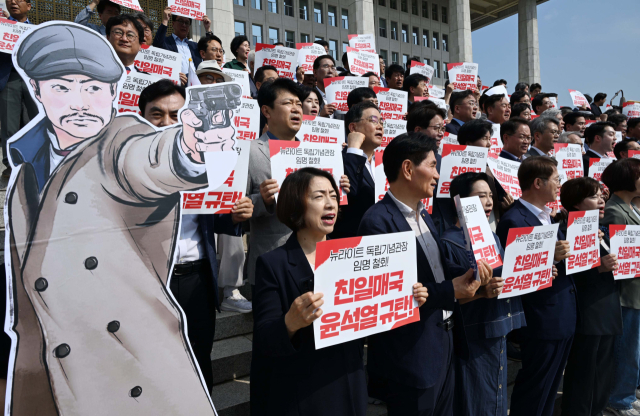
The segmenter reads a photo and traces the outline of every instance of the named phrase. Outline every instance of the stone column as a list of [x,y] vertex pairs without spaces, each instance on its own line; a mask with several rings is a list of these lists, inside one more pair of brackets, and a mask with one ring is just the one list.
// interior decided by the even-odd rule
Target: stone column
[[450,32],[449,59],[451,63],[462,62],[473,62],[472,46],[471,25],[470,19],[471,15],[469,1],[471,0],[449,0],[449,8]]
[[347,2],[349,17],[349,34],[372,34],[376,35],[374,15],[374,5],[373,0],[349,0]]
[[[215,35],[221,39],[227,60],[232,60],[234,57],[230,50],[229,51],[231,41],[235,36],[233,0],[207,0],[207,15],[212,22],[211,30]],[[202,34],[204,37],[204,29],[202,29]],[[250,32],[248,36],[250,39]]]
[[540,83],[540,68],[539,49],[538,34],[537,11],[536,0],[519,0],[518,9],[518,43],[519,81],[530,84],[535,83]]

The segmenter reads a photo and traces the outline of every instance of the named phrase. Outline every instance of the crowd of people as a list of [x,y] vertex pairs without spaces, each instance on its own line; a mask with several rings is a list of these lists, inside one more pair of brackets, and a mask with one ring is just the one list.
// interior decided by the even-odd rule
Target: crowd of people
[[[177,124],[190,71],[205,85],[232,81],[222,68],[249,71],[251,95],[258,103],[261,119],[259,137],[251,146],[246,197],[238,201],[230,215],[183,215],[170,289],[187,316],[189,340],[209,390],[214,382],[210,361],[217,309],[254,314],[254,327],[251,372],[251,410],[253,415],[365,415],[369,400],[385,402],[390,416],[427,415],[507,415],[507,357],[522,361],[511,399],[510,415],[552,415],[563,376],[562,415],[640,416],[640,283],[632,279],[615,282],[613,272],[618,266],[616,254],[609,252],[610,224],[640,225],[640,160],[629,157],[632,150],[640,150],[640,118],[626,118],[618,106],[601,112],[607,94],[597,93],[588,106],[557,108],[557,94],[542,92],[541,84],[518,83],[510,96],[506,94],[507,82],[501,79],[485,90],[479,77],[475,90],[455,91],[450,83],[445,85],[446,110],[429,101],[429,79],[380,58],[381,76],[367,72],[368,86],[349,92],[347,115],[340,115],[327,100],[324,79],[351,74],[345,56],[337,63],[325,41],[317,41],[328,53],[314,59],[312,75],[296,70],[296,81],[279,77],[277,68],[268,65],[255,69],[255,54],[246,35],[234,37],[228,48],[234,59],[226,62],[223,42],[212,32],[209,17],[203,20],[206,33],[197,43],[189,39],[192,20],[165,9],[159,28],[143,13],[122,14],[119,5],[103,0],[93,0],[74,20],[106,36],[126,70],[142,72],[134,63],[143,43],[182,54],[180,85],[163,79],[143,89],[138,103],[141,116],[157,128]],[[328,239],[393,233],[409,231],[416,233],[418,282],[412,290],[420,308],[420,321],[363,339],[316,350],[312,323],[322,316],[323,294],[312,292],[317,243]],[[451,197],[478,196],[494,233],[497,249],[503,258],[509,229],[560,223],[554,255],[554,282],[549,288],[518,297],[498,299],[505,281],[501,267],[493,269],[485,262],[477,261],[480,279],[476,281],[465,247],[465,238],[451,198],[435,198],[431,215],[421,201],[434,197],[442,160],[437,150],[446,133],[456,136],[458,144],[490,148],[495,124],[504,146],[499,156],[519,164],[518,179],[522,194],[518,199],[504,190],[491,171],[463,173],[451,181]],[[271,176],[269,140],[296,141],[304,115],[343,119],[346,139],[342,154],[345,174],[337,184],[332,175],[315,168],[302,168],[280,183]],[[37,114],[37,108],[8,54],[0,54],[0,122],[6,178],[11,174],[6,151],[6,142]],[[601,266],[567,276],[565,262],[572,252],[566,237],[568,211],[599,210]],[[408,92],[407,132],[388,142],[382,157],[389,190],[377,204],[375,168],[386,125],[373,88],[379,86]],[[553,150],[556,142],[582,145],[584,176],[561,182]],[[30,0],[7,0],[8,19],[29,24]],[[609,158],[613,154],[616,160],[605,169],[600,182],[587,176],[590,158]],[[253,303],[240,293],[246,277],[250,283]],[[338,207],[339,186],[347,193],[348,205]],[[559,194],[563,210],[549,209]],[[241,229],[249,232],[247,257]],[[102,25],[88,23],[96,11]],[[173,32],[167,36],[169,18]],[[494,93],[502,85],[505,93]]]

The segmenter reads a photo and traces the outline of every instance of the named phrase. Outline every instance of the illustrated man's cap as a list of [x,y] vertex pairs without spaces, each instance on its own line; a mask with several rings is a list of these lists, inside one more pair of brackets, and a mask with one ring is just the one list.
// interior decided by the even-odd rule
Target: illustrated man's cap
[[24,70],[27,76],[35,80],[43,80],[57,78],[67,75],[74,74],[85,75],[99,81],[111,83],[118,82],[123,72],[122,67],[105,39],[96,32],[90,29],[62,23],[32,30],[22,42],[17,53],[18,66]]

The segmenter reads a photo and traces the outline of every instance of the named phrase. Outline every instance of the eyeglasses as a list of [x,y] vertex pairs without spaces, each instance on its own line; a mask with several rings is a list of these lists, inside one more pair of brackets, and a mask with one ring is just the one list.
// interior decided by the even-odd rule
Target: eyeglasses
[[477,107],[478,103],[475,101],[467,101],[469,102],[465,103],[471,107]]
[[327,70],[328,69],[332,70],[336,70],[336,66],[334,65],[329,64],[325,64],[320,66],[320,68]]
[[532,140],[532,136],[529,135],[529,136],[522,134],[521,134],[516,136],[517,135],[515,135],[511,137],[515,137],[521,141],[526,142],[531,142]]
[[443,134],[446,130],[446,127],[443,125],[436,125],[434,126],[429,126],[426,128],[431,128],[435,130],[437,132],[443,132]]
[[216,77],[210,74],[205,74],[201,76],[207,80],[211,81],[211,83],[221,83],[225,82],[224,78],[222,77]]
[[224,54],[224,52],[225,52],[223,48],[218,48],[214,47],[209,50],[213,53],[216,54],[221,53],[219,54]]
[[538,178],[544,181],[550,181],[550,180],[555,182],[556,184],[560,185],[561,183],[560,177],[559,176],[555,178]]
[[188,20],[180,20],[176,19],[173,23],[179,23],[186,26],[190,26],[191,22]]
[[138,37],[135,33],[131,32],[126,32],[126,33],[119,29],[116,29],[111,31],[112,35],[118,38],[121,38],[124,34],[129,41],[133,41],[137,39],[138,39]]
[[366,119],[362,118],[355,121],[360,121],[364,120],[369,122],[375,125],[381,125],[383,128],[385,125],[386,121],[384,118],[376,116],[370,116]]

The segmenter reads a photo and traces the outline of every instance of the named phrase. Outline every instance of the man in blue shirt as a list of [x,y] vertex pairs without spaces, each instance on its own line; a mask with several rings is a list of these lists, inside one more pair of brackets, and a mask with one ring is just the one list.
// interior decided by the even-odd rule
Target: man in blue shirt
[[[108,0],[93,0],[86,7],[79,12],[74,21],[74,22],[88,27],[105,36],[106,36],[106,26],[109,19],[120,14],[121,10],[120,5],[113,3]],[[95,12],[97,7],[98,16],[103,25],[97,25],[89,22],[90,19]]]

